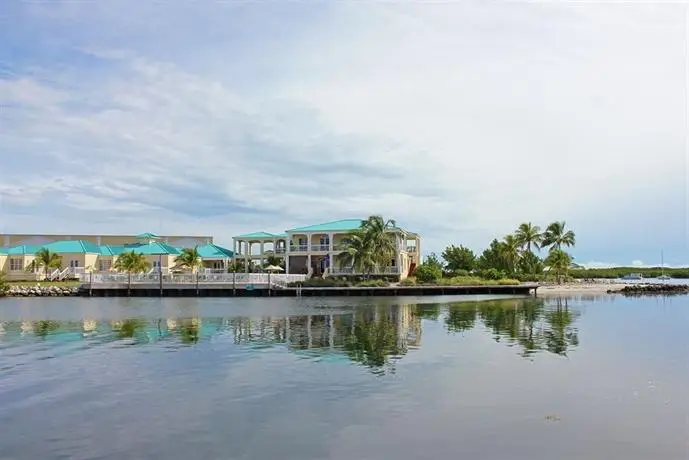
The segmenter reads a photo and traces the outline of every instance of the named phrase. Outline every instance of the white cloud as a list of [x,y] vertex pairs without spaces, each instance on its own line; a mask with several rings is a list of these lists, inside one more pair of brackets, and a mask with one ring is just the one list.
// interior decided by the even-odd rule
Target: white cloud
[[[99,6],[31,7],[34,20],[49,18],[56,35],[70,32],[58,26],[84,25],[64,50],[95,61],[87,66],[79,60],[43,64],[43,69],[14,69],[33,76],[0,80],[1,98],[22,106],[0,115],[0,146],[11,146],[21,152],[0,175],[5,217],[14,231],[26,231],[33,221],[20,214],[47,204],[69,216],[78,210],[118,229],[136,224],[141,231],[156,220],[205,234],[211,228],[227,241],[232,234],[261,229],[270,231],[337,218],[383,213],[426,235],[425,249],[439,251],[451,241],[479,248],[525,219],[543,224],[554,219],[584,220],[618,205],[619,200],[681,184],[684,161],[684,32],[679,8],[642,5],[444,4],[358,4],[340,3],[319,11],[318,21],[304,21],[273,39],[264,35],[272,17],[219,6],[165,7],[155,23],[161,38],[152,45],[146,23],[125,14],[133,3],[103,3]],[[117,23],[119,35],[131,38],[114,48],[109,17]],[[186,15],[197,23],[192,27],[172,27]],[[193,46],[172,48],[187,39]],[[110,212],[120,216],[113,222],[105,216]],[[238,17],[255,23],[239,24]]]

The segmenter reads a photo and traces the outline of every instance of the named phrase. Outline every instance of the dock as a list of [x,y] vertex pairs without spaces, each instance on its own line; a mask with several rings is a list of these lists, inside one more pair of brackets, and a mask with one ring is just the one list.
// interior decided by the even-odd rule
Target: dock
[[530,295],[536,293],[539,284],[458,286],[399,286],[377,287],[296,287],[278,286],[268,283],[255,284],[235,283],[162,283],[144,283],[138,282],[128,287],[126,283],[87,283],[80,286],[78,292],[80,296],[101,297],[262,297],[315,297],[410,296],[480,295]]

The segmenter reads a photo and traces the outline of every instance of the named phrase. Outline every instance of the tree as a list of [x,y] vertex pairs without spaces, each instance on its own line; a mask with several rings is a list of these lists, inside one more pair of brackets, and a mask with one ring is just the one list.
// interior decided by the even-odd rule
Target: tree
[[452,245],[446,248],[442,253],[442,257],[445,262],[445,267],[448,271],[455,272],[459,270],[472,271],[476,266],[477,258],[473,251],[470,249],[460,245],[459,247]]
[[280,257],[273,255],[268,255],[266,259],[266,266],[274,265],[275,266],[282,266],[284,269],[284,259]]
[[427,261],[419,265],[414,269],[413,276],[419,281],[423,283],[433,283],[442,278],[442,269],[440,265],[435,263]]
[[566,230],[566,221],[557,221],[548,225],[543,236],[542,245],[544,247],[550,247],[551,251],[553,249],[561,250],[562,246],[571,247],[575,246],[576,242],[574,231]]
[[544,268],[542,260],[536,255],[532,252],[528,251],[522,253],[517,265],[518,267],[518,271],[523,274],[534,275],[538,275],[542,273]]
[[519,224],[519,226],[514,235],[518,245],[522,250],[525,250],[530,253],[532,246],[539,250],[543,239],[543,235],[539,226],[534,225],[530,222]]
[[395,255],[397,247],[396,234],[390,231],[396,225],[394,220],[385,220],[382,216],[374,215],[363,221],[360,228],[349,232],[342,242],[344,249],[342,253],[338,254],[337,259],[340,264],[351,266],[358,272],[367,274],[387,266]]
[[567,274],[568,269],[572,261],[571,255],[560,249],[551,249],[544,262],[547,267],[549,267],[550,271],[555,273],[558,284],[561,283],[562,276]]
[[501,243],[499,247],[499,253],[506,266],[508,273],[513,274],[515,271],[517,263],[520,257],[519,245],[514,235],[507,235]]
[[5,296],[9,293],[10,287],[9,285],[4,278],[4,274],[0,271],[0,297],[4,297]]
[[31,264],[26,269],[34,272],[43,266],[44,272],[44,277],[46,280],[50,269],[56,269],[61,267],[62,263],[62,258],[57,254],[52,252],[45,248],[43,248],[36,252],[35,257]]
[[113,268],[119,271],[125,271],[128,275],[128,295],[131,295],[131,277],[132,273],[140,273],[145,271],[150,268],[150,263],[148,262],[143,254],[139,254],[133,250],[121,253],[113,265]]
[[344,249],[341,253],[336,256],[337,261],[343,266],[351,266],[357,272],[367,274],[371,272],[375,267],[375,262],[370,242],[366,234],[362,228],[350,232],[342,241]]
[[193,248],[183,248],[181,254],[176,257],[175,260],[176,267],[187,269],[192,271],[192,273],[197,271],[202,265],[202,258],[199,252],[197,246]]
[[502,243],[495,239],[494,239],[488,248],[483,251],[477,262],[478,267],[483,270],[494,269],[500,271],[508,271],[509,268],[506,263],[503,257]]
[[361,227],[364,232],[371,254],[373,260],[377,269],[384,268],[388,265],[395,255],[396,251],[396,233],[389,231],[395,228],[396,223],[393,219],[385,220],[381,215],[374,215],[363,221]]

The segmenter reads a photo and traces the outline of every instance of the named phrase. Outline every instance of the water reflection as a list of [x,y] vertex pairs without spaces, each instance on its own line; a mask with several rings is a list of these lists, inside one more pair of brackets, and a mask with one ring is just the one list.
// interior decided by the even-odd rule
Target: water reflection
[[476,302],[467,302],[450,305],[444,321],[449,332],[460,332],[474,329],[478,320],[491,332],[496,342],[507,341],[510,345],[519,344],[522,356],[530,356],[539,351],[546,351],[559,355],[566,356],[567,352],[579,344],[578,330],[573,326],[580,313],[570,310],[567,299],[558,298],[546,303],[543,299],[503,300]]
[[351,361],[367,367],[377,373],[394,372],[396,362],[410,351],[421,346],[423,322],[440,322],[451,335],[471,330],[488,332],[496,342],[519,346],[521,355],[530,357],[541,350],[563,356],[578,344],[578,332],[574,325],[579,313],[570,309],[565,299],[546,301],[542,299],[512,299],[474,302],[398,305],[381,303],[376,305],[358,306],[331,312],[327,310],[314,314],[294,315],[283,317],[235,317],[127,318],[105,321],[89,317],[80,322],[50,320],[5,322],[0,325],[0,347],[12,346],[14,342],[33,340],[58,343],[87,342],[88,346],[118,341],[130,346],[160,343],[166,346],[193,346],[207,340],[227,340],[240,348],[283,347],[289,352],[310,358]]

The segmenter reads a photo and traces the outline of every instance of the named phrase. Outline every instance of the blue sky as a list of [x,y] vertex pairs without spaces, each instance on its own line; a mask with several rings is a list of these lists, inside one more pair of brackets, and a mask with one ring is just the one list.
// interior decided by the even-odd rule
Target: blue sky
[[151,2],[107,0],[97,2],[1,2],[0,73],[1,232],[142,232],[214,234],[217,242],[230,245],[232,235],[259,230],[273,231],[332,220],[381,213],[424,235],[424,251],[441,251],[448,243],[464,244],[478,250],[526,220],[541,224],[564,219],[579,237],[573,253],[578,263],[659,264],[661,248],[669,265],[689,264],[687,247],[685,13],[681,4],[502,3],[336,2]]

